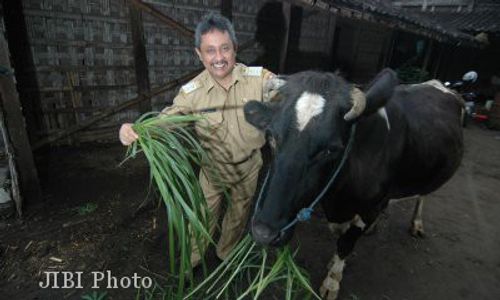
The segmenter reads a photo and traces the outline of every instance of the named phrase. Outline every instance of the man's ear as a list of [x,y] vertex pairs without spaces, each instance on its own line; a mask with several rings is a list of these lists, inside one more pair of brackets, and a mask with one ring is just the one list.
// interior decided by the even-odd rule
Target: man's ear
[[368,115],[375,112],[380,108],[383,107],[392,96],[393,93],[399,82],[396,72],[389,68],[386,68],[381,71],[371,82],[366,90],[366,107],[363,113],[364,115]]
[[200,49],[199,49],[195,47],[195,51],[197,54],[200,60],[201,62],[202,60],[202,58]]
[[269,125],[274,115],[274,113],[277,107],[277,103],[270,102],[264,103],[255,100],[251,100],[244,105],[244,113],[246,121],[258,129],[264,131]]

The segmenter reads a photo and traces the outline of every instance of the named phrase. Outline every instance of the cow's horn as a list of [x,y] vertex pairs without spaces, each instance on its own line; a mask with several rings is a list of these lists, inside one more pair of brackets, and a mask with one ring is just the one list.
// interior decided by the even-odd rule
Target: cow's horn
[[273,77],[268,79],[264,85],[263,91],[264,93],[268,93],[274,90],[277,90],[286,84],[286,80],[279,76],[273,76]]
[[361,90],[357,88],[353,88],[351,92],[351,97],[353,105],[351,109],[344,116],[344,120],[348,121],[352,120],[360,116],[363,112],[366,106],[366,98],[364,94]]

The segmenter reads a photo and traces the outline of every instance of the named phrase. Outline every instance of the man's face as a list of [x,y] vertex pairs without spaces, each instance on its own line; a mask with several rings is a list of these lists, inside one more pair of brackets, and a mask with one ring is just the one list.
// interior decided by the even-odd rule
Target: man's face
[[229,34],[226,30],[224,32],[214,29],[202,35],[201,38],[200,49],[196,48],[197,53],[204,66],[216,81],[223,81],[228,78],[232,71],[236,62],[236,51]]

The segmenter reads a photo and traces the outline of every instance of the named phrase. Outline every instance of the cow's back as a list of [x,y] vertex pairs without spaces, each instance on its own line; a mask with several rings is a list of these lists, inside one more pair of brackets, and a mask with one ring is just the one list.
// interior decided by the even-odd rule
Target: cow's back
[[394,130],[395,138],[403,138],[405,142],[398,162],[394,163],[394,179],[391,188],[391,197],[400,197],[418,194],[425,195],[437,189],[451,177],[459,166],[463,153],[463,139],[461,122],[462,104],[455,94],[445,89],[428,84],[420,84],[418,85],[402,85],[395,92],[387,107],[389,114],[397,114],[399,119],[406,123],[398,130]]

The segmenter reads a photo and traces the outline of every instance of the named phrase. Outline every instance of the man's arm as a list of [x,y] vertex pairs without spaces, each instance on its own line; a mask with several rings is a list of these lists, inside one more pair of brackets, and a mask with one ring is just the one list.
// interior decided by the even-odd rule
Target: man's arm
[[[174,99],[172,105],[164,108],[160,113],[170,115],[177,114],[186,114],[190,112],[189,104],[189,100],[185,96],[183,91],[181,90],[178,95]],[[136,132],[132,129],[133,123],[125,123],[120,126],[119,132],[119,139],[122,144],[126,146],[130,145],[139,138]]]

